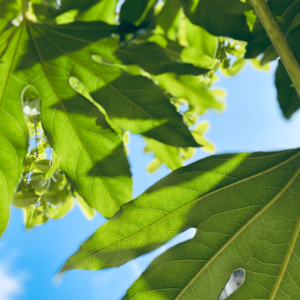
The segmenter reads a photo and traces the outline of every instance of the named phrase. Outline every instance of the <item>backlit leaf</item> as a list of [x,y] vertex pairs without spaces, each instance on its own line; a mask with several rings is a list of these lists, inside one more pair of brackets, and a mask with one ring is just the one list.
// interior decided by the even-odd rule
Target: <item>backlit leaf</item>
[[178,32],[180,20],[181,8],[180,0],[166,0],[164,5],[162,9],[158,15],[157,14],[156,21],[157,25],[156,30],[166,35],[169,39],[173,40],[177,40],[176,39]]
[[188,100],[191,104],[199,109],[199,113],[201,114],[205,113],[206,109],[214,109],[220,111],[224,108],[224,103],[217,101],[210,92],[205,84],[201,83],[197,77],[193,77],[188,75],[179,76],[169,73],[164,74],[156,76],[155,78],[161,86],[165,89],[169,91],[175,96],[179,98],[183,98]]
[[[72,184],[91,206],[101,212],[104,216],[109,218],[118,210],[120,205],[131,199],[131,181],[129,167],[125,154],[122,139],[110,127],[106,122],[105,117],[93,103],[79,94],[68,84],[72,76],[79,79],[85,89],[104,109],[110,119],[123,128],[178,146],[198,146],[182,120],[181,116],[169,102],[167,98],[159,88],[147,78],[129,75],[123,72],[118,60],[111,49],[106,46],[102,39],[115,31],[116,27],[99,22],[82,23],[76,22],[69,25],[59,25],[47,26],[27,22],[22,33],[22,40],[26,51],[21,52],[23,64],[18,65],[17,70],[27,76],[25,81],[35,87],[39,93],[41,100],[41,117],[44,129],[54,150],[60,158],[61,169],[65,172]],[[42,193],[46,189],[45,178],[34,182],[35,189]],[[105,63],[96,63],[93,59],[93,54],[102,57]],[[43,147],[42,143],[37,147]]]
[[180,156],[179,149],[176,147],[169,146],[164,144],[148,138],[143,138],[145,139],[147,151],[149,151],[153,152],[155,156],[160,162],[164,164],[172,170],[176,169],[182,166],[182,164]]
[[109,24],[115,24],[116,22],[116,16],[115,9],[117,2],[117,0],[102,0],[100,1],[99,1],[87,10],[79,13],[76,18],[76,20],[89,22],[94,21],[100,21],[105,22]]
[[151,187],[134,201],[124,205],[114,218],[99,228],[64,265],[64,271],[76,268],[96,270],[120,265],[138,256],[155,249],[179,233],[189,228],[197,228],[195,237],[168,250],[154,261],[129,290],[124,299],[217,299],[231,274],[237,269],[245,269],[245,280],[242,286],[232,295],[230,299],[271,299],[292,297],[299,288],[296,284],[299,280],[298,266],[299,262],[297,254],[299,249],[300,213],[299,193],[300,179],[300,150],[296,149],[278,152],[226,155],[211,156],[175,171]]
[[[39,29],[43,32],[45,27],[29,24],[27,30],[22,33],[26,43],[27,49],[23,65],[18,66],[19,72],[26,70],[26,80],[36,87],[40,94],[42,106],[42,120],[45,131],[50,140],[52,146],[61,160],[61,167],[74,186],[90,205],[107,217],[111,217],[118,209],[120,205],[131,199],[131,181],[129,167],[124,151],[121,138],[111,130],[104,117],[95,106],[74,91],[68,83],[72,72],[80,77],[87,70],[82,70],[81,66],[75,63],[76,59],[72,57],[64,56],[65,52],[60,46],[67,46],[59,42],[60,36],[47,37],[47,33],[41,37]],[[34,188],[41,192],[46,191],[46,178],[33,182]],[[68,47],[78,49],[78,44],[74,43]],[[88,27],[93,29],[93,24],[87,23]],[[107,34],[104,29],[99,36]],[[71,25],[71,31],[77,28]],[[99,29],[100,22],[95,28]],[[62,34],[68,33],[65,29]],[[110,27],[105,26],[110,31]]]
[[28,131],[23,114],[23,109],[21,101],[21,93],[26,86],[25,75],[18,71],[18,77],[12,75],[16,68],[21,56],[19,50],[24,51],[24,44],[22,44],[22,34],[26,27],[21,25],[19,29],[11,28],[3,33],[0,39],[0,51],[3,55],[0,59],[0,65],[1,69],[0,76],[0,143],[1,147],[0,154],[0,235],[3,233],[7,225],[9,217],[9,207],[15,191],[19,182],[23,168],[23,161],[27,152],[28,144]]
[[18,193],[14,196],[12,204],[16,207],[21,208],[27,208],[36,204],[39,198],[35,193]]

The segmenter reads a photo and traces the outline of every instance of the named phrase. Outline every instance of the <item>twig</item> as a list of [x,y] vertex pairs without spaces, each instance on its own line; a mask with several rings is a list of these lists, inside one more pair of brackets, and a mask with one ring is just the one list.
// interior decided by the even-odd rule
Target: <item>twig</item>
[[38,147],[38,143],[37,130],[37,126],[36,122],[37,124],[37,119],[36,114],[34,119],[35,129],[35,134],[36,148],[36,158],[39,158]]

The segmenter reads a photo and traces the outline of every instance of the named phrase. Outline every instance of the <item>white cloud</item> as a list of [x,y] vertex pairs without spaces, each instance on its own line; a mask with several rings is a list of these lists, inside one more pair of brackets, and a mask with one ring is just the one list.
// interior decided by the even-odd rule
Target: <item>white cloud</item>
[[29,274],[23,270],[18,270],[14,265],[15,260],[19,258],[22,254],[22,249],[18,247],[13,247],[15,248],[7,250],[7,245],[1,241],[0,246],[0,254],[1,259],[0,264],[0,300],[8,300],[15,299],[15,296],[22,295],[24,294],[25,290],[24,286],[24,282],[29,279]]
[[22,277],[15,277],[9,274],[6,267],[4,265],[0,265],[0,300],[10,300],[13,296],[22,294],[23,292],[23,281]]

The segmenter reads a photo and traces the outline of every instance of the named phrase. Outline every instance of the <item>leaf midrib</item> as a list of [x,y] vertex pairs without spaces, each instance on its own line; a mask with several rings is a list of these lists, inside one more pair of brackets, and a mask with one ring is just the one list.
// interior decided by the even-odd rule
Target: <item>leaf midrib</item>
[[64,112],[72,126],[73,129],[90,158],[100,177],[105,186],[105,187],[109,194],[111,198],[114,202],[117,207],[121,207],[120,206],[116,200],[112,195],[112,193],[108,187],[98,167],[89,151],[85,144],[84,144],[82,139],[78,133],[76,127],[72,121],[69,115],[67,110],[63,104],[58,93],[55,88],[51,78],[49,74],[40,51],[31,31],[32,30],[30,24],[28,26],[30,37],[33,42],[34,46],[39,57],[41,64],[43,67],[46,76],[47,76],[49,83],[51,86]]
[[[182,290],[174,300],[178,300],[193,283],[209,266],[234,240],[251,224],[271,206],[278,200],[291,185],[293,183],[300,173],[300,166],[297,170],[280,191],[266,204],[256,213],[224,244],[205,264],[193,277],[188,283]],[[299,220],[297,223],[298,226],[296,228],[300,226],[300,224],[298,225]],[[273,298],[268,299],[272,300]],[[299,232],[300,228],[298,228]]]
[[[135,106],[135,107],[146,115],[150,117],[151,120],[158,121],[158,122],[160,121],[151,115],[125,95],[104,79],[103,78],[103,77],[91,70],[86,66],[79,62],[71,55],[59,46],[45,35],[43,35],[36,29],[39,33],[58,49],[68,57],[83,68],[88,71],[96,77],[100,79],[108,86],[117,93],[121,95],[124,98],[130,103]],[[180,135],[172,129],[164,124],[165,123],[160,124],[160,125],[166,128],[181,139],[185,140],[186,141],[191,142],[193,141],[187,139]],[[193,142],[197,144],[195,141]]]
[[158,220],[148,226],[137,232],[120,241],[102,249],[92,254],[91,254],[78,262],[72,264],[65,269],[62,271],[69,270],[71,266],[75,266],[88,259],[118,244],[120,244],[140,233],[155,225],[164,219],[168,217],[179,210],[183,209],[187,206],[192,204],[205,198],[221,191],[248,180],[250,180],[256,177],[269,172],[285,164],[294,159],[298,156],[300,155],[300,149],[299,152],[298,152],[284,161],[270,168],[248,177],[237,181],[233,183],[208,193],[199,197],[194,200],[179,207],[173,211],[167,214]]

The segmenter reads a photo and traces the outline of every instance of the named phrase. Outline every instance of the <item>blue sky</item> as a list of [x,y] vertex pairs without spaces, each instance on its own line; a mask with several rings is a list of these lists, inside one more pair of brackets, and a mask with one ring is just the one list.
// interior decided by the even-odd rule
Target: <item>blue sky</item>
[[[122,298],[128,288],[153,259],[168,247],[180,241],[193,236],[193,230],[182,234],[161,248],[153,252],[126,264],[122,267],[99,271],[72,271],[67,273],[61,278],[54,277],[67,258],[78,249],[79,245],[107,220],[98,214],[92,221],[88,221],[76,206],[66,217],[58,221],[51,221],[30,231],[24,230],[22,211],[13,208],[9,226],[0,242],[0,300],[23,299],[21,300],[76,299],[118,300]],[[300,146],[300,112],[296,113],[288,122],[283,118],[276,100],[276,92],[274,86],[274,78],[275,64],[272,65],[272,70],[268,72],[257,71],[248,63],[240,74],[232,78],[222,76],[216,87],[223,88],[227,91],[226,101],[227,105],[226,111],[222,114],[211,112],[204,116],[202,120],[207,120],[212,124],[206,137],[216,145],[216,153],[281,150]],[[132,135],[130,143],[130,160],[134,183],[134,196],[138,195],[151,185],[168,173],[167,169],[163,168],[153,175],[146,174],[145,168],[152,156],[143,154],[143,141],[137,136]],[[198,150],[196,155],[189,163],[207,156],[205,152]]]

